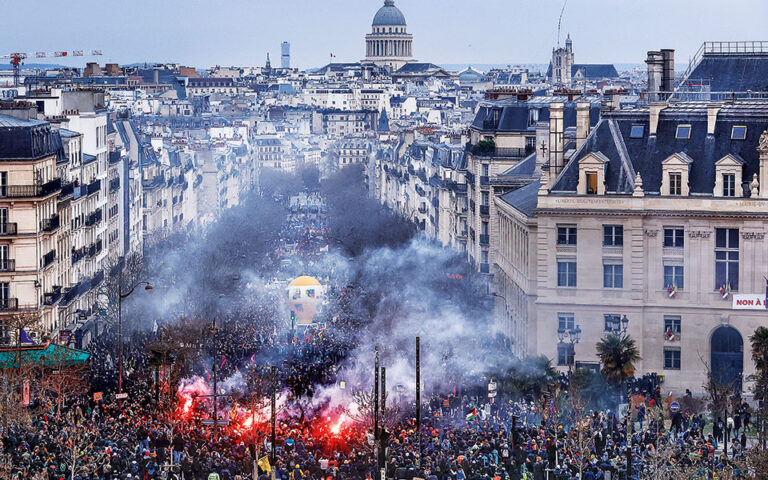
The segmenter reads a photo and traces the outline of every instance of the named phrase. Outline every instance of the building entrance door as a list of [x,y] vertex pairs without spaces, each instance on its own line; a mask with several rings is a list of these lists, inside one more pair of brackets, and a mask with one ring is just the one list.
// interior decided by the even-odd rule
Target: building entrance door
[[736,392],[740,392],[742,385],[743,363],[743,340],[741,334],[734,328],[730,326],[721,326],[712,334],[711,341],[711,366],[713,378],[720,383],[729,385],[733,385]]

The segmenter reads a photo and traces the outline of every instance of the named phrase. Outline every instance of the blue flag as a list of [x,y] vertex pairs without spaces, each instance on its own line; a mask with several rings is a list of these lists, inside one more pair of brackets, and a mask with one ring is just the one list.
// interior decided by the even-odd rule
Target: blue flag
[[20,343],[29,343],[33,344],[35,343],[29,335],[24,329],[20,329]]

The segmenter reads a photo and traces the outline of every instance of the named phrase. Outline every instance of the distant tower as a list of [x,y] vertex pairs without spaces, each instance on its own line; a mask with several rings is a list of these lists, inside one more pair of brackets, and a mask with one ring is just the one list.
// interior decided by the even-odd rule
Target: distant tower
[[281,68],[286,69],[290,69],[290,42],[284,41],[281,45]]
[[568,33],[564,48],[559,46],[552,51],[552,58],[550,66],[550,76],[549,80],[552,85],[571,88],[572,72],[572,68],[574,64],[574,56],[571,37]]
[[265,69],[267,70],[271,70],[271,64],[270,57],[269,53],[267,53],[266,60]]

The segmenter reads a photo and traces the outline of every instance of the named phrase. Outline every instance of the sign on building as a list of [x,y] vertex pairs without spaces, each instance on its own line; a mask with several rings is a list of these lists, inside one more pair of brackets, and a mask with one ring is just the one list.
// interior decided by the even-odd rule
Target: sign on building
[[732,309],[739,310],[766,310],[766,295],[761,293],[762,294],[734,294],[732,297]]

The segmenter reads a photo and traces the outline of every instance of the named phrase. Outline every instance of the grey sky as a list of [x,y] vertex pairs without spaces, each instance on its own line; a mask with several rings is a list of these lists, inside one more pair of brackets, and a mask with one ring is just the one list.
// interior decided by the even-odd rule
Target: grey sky
[[[17,51],[101,49],[105,55],[93,60],[126,63],[149,61],[173,61],[200,67],[215,65],[262,65],[267,51],[278,65],[280,41],[291,41],[293,65],[303,68],[326,64],[332,51],[339,61],[357,61],[364,56],[364,36],[383,0],[134,0],[18,0],[13,2],[13,19],[0,29],[0,44],[5,53]],[[704,40],[767,40],[768,0],[568,0],[563,19],[562,38],[571,33],[577,63],[641,63],[648,49],[676,48],[678,63],[685,63]],[[418,60],[439,63],[489,63],[512,64],[546,63],[557,36],[557,20],[564,0],[397,0],[397,5],[405,14],[410,32],[414,34],[414,55]],[[89,59],[73,59],[61,63],[80,66]]]

